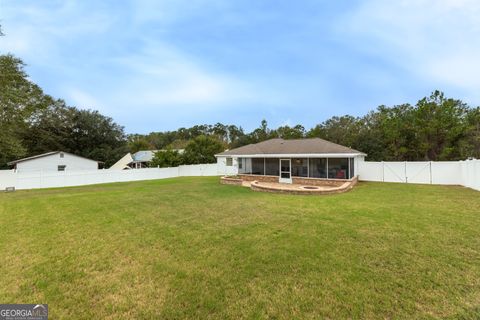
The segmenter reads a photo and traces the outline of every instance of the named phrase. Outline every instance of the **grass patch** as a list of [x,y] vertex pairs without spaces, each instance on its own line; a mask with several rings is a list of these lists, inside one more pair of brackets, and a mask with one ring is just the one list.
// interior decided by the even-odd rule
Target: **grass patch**
[[183,178],[0,194],[0,302],[5,303],[48,303],[52,318],[98,319],[133,318],[177,319],[182,318],[247,318],[406,319],[419,318],[474,319],[480,316],[480,192],[458,187],[378,183],[361,183],[348,193],[326,196],[297,196],[253,192],[246,188],[219,184],[219,178]]

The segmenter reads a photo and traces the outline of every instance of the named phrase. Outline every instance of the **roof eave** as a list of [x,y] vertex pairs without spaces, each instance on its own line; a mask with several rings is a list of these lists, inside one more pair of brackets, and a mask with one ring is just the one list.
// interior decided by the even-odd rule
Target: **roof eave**
[[357,153],[315,153],[281,154],[218,154],[214,157],[230,157],[253,158],[269,158],[290,157],[288,158],[295,157],[301,157],[305,158],[312,157],[349,157],[364,156],[368,155],[364,153],[359,152]]

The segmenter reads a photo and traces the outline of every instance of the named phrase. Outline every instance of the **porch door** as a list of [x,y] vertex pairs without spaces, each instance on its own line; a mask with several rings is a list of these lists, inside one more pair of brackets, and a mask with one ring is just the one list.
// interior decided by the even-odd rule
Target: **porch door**
[[279,182],[282,183],[292,183],[291,174],[291,159],[280,159],[280,173]]

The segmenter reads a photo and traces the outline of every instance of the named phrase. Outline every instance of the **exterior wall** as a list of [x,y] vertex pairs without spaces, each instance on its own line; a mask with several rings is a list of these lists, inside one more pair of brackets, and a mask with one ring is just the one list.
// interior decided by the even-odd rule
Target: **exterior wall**
[[[342,193],[351,190],[358,181],[357,177],[350,180],[341,180],[341,184],[333,186],[317,185],[320,188],[316,189],[305,189],[304,186],[300,186],[293,184],[269,184],[269,183],[254,181],[250,186],[251,189],[255,191],[259,191],[275,193],[296,194],[299,195],[322,195]],[[319,180],[318,178],[313,180]]]
[[316,186],[339,186],[343,185],[346,181],[350,181],[351,180],[343,179],[332,179],[316,178],[294,177],[292,177],[292,182],[295,184],[309,185]]
[[359,176],[360,169],[361,163],[362,165],[365,161],[365,156],[357,156],[355,157],[354,158],[354,176]]
[[[252,158],[243,158],[242,163],[242,169],[238,168],[238,163],[240,160],[240,158],[234,158],[235,161],[237,161],[237,173],[240,174],[251,174],[252,170]],[[353,168],[351,168],[351,170],[353,169],[353,176],[357,176],[358,175],[358,171],[360,167],[360,163],[364,162],[364,156],[356,156],[354,157],[348,157],[346,158],[351,159],[353,158]],[[307,157],[308,161],[308,162],[310,166],[310,159],[318,159],[314,157]],[[344,158],[346,157],[330,157],[332,158],[327,158],[329,159]],[[284,159],[293,159],[295,158],[288,158],[288,157]],[[333,178],[329,178],[329,180],[334,180]],[[292,175],[292,178],[296,177]],[[263,158],[257,158],[260,159],[265,159]],[[322,159],[326,159],[324,158],[319,158]],[[281,159],[281,157],[277,159]],[[312,178],[314,177],[309,177]],[[346,180],[348,179],[343,179]],[[293,160],[292,161],[293,164]]]
[[217,170],[219,174],[224,175],[234,175],[238,174],[238,163],[237,158],[232,158],[232,166],[228,166],[226,165],[226,161],[227,157],[217,157]]
[[58,165],[64,165],[67,167],[64,169],[68,171],[73,170],[94,170],[98,169],[98,163],[95,161],[76,156],[68,153],[64,153],[64,157],[62,159],[59,153],[47,156],[29,160],[23,161],[16,164],[16,170],[20,172],[45,171],[58,171]]
[[[339,186],[343,185],[347,181],[351,181],[344,179],[327,179],[317,178],[295,177],[291,177],[294,184],[310,185],[315,186]],[[255,181],[275,183],[279,182],[279,176],[259,175],[239,174],[239,175],[243,181]]]
[[272,182],[279,182],[279,178],[278,176],[260,175],[241,174],[240,174],[238,175],[245,181],[253,181]]
[[242,179],[237,177],[235,178],[230,177],[226,176],[224,176],[220,178],[220,182],[221,184],[234,185],[241,185],[243,184],[243,180]]

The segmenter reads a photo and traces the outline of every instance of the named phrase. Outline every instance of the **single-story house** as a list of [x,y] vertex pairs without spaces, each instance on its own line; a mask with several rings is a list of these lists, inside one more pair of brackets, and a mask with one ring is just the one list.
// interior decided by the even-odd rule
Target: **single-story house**
[[364,160],[366,154],[356,150],[318,138],[294,139],[288,140],[277,138],[229,150],[216,155],[219,171],[228,174],[247,175],[256,176],[260,181],[262,176],[268,176],[271,182],[272,177],[277,177],[278,182],[293,183],[296,178],[309,179],[329,179],[344,180],[353,179],[358,171],[358,163]]
[[13,166],[14,169],[18,171],[50,171],[83,170],[97,170],[101,162],[75,155],[67,152],[59,151],[54,151],[9,162],[8,165]]

